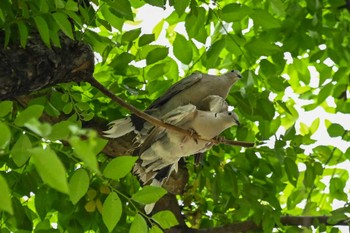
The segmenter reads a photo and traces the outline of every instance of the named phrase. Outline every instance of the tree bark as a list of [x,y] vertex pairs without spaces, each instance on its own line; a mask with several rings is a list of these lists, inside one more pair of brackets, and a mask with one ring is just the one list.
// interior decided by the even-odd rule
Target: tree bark
[[42,41],[40,37],[37,33],[33,33],[29,38],[26,48],[22,48],[18,43],[10,43],[6,48],[4,47],[5,39],[4,32],[0,31],[0,81],[1,85],[0,94],[0,100],[11,99],[18,96],[27,94],[59,83],[63,83],[72,81],[79,82],[92,75],[94,70],[94,55],[92,50],[89,45],[76,41],[72,40],[65,36],[60,36],[61,48],[54,47],[48,48]]

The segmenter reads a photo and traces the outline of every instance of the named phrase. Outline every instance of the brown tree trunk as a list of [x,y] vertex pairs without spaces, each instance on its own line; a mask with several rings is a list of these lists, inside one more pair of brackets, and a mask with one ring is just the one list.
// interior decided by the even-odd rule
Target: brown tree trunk
[[65,36],[61,36],[61,48],[54,47],[48,48],[42,41],[39,35],[35,33],[31,34],[26,47],[22,48],[18,43],[10,43],[6,48],[4,47],[5,39],[4,32],[0,31],[0,100],[11,99],[20,95],[25,95],[37,90],[61,83],[73,81],[78,82],[93,74],[94,66],[94,55],[92,50],[89,45],[76,41],[74,41]]

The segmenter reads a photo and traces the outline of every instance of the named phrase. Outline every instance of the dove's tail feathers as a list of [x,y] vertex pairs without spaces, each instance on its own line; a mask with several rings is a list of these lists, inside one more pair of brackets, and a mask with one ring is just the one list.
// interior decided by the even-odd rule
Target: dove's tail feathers
[[146,184],[152,179],[153,179],[156,174],[155,172],[146,172],[145,168],[143,168],[139,162],[137,163],[136,163],[133,169],[133,173],[137,175],[142,183],[142,184]]
[[135,130],[135,128],[132,121],[130,117],[126,117],[128,118],[120,119],[116,120],[109,123],[110,126],[109,130],[103,131],[105,137],[112,138],[117,138],[122,136]]

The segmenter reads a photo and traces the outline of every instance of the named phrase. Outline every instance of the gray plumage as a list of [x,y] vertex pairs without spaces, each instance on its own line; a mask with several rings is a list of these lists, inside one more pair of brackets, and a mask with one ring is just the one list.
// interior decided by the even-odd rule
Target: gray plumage
[[[139,175],[143,183],[147,183],[151,179],[155,177],[159,171],[166,167],[170,167],[167,177],[172,171],[177,170],[177,164],[180,158],[189,156],[196,153],[203,152],[211,148],[212,144],[210,142],[202,140],[197,140],[178,132],[169,130],[162,127],[155,127],[147,136],[140,148],[138,154],[140,157],[140,162],[138,166],[135,166],[134,172]],[[167,122],[182,128],[192,130],[198,134],[203,138],[207,139],[211,139],[217,136],[224,130],[234,125],[239,125],[238,119],[235,113],[226,111],[217,113],[216,112],[204,111],[199,110],[192,104],[181,106],[166,114],[162,119]]]
[[[151,181],[150,185],[161,186],[173,171],[177,172],[179,159],[193,154],[202,153],[206,151],[212,147],[212,143],[202,140],[193,138],[187,135],[161,127],[154,127],[146,137],[138,151],[139,160],[135,165],[133,170],[145,185]],[[215,112],[198,110],[194,105],[190,104],[178,107],[164,115],[161,119],[170,124],[186,129],[192,130],[205,139],[211,139],[218,135],[223,131],[231,126],[239,124],[238,118],[235,113],[227,111],[227,105],[222,102],[220,97],[212,97],[201,101],[213,104],[213,109],[220,110],[220,112]],[[148,215],[153,210],[155,203],[145,205],[145,211]]]
[[[151,104],[145,111],[147,113],[159,118],[180,106],[191,104],[197,106],[197,109],[209,110],[208,109],[200,105],[206,97],[215,95],[220,97],[225,100],[233,84],[242,77],[238,71],[233,70],[233,71],[227,73],[219,76],[211,75],[200,73],[194,73],[171,86],[165,93]],[[148,124],[145,124],[145,120],[134,115],[131,115],[131,117],[126,119],[116,120],[110,123],[110,129],[104,132],[106,137],[113,138],[119,137],[129,132],[133,131],[137,133],[143,130],[147,132],[153,127]],[[129,125],[129,128],[125,127]]]

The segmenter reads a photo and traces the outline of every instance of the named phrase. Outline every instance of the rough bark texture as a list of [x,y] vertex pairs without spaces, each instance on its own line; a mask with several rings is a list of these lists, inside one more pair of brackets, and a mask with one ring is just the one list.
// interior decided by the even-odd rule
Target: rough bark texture
[[0,100],[13,98],[20,95],[24,95],[40,89],[60,83],[74,81],[78,82],[93,74],[94,66],[94,55],[92,50],[89,45],[75,41],[63,36],[61,38],[61,48],[53,47],[50,49],[44,44],[38,34],[32,34],[29,39],[26,48],[22,48],[18,43],[11,43],[4,49],[4,33],[0,31],[0,81],[1,85],[0,92]]

